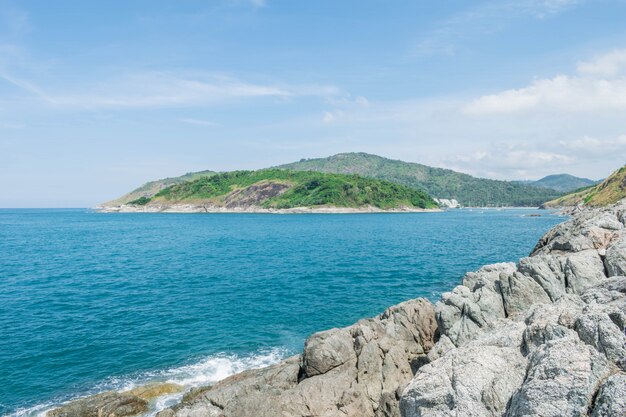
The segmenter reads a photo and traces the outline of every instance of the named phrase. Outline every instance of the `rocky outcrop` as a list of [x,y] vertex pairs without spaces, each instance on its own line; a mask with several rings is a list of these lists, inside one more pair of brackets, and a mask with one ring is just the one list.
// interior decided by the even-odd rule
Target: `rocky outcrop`
[[135,395],[127,393],[106,392],[97,395],[73,401],[62,407],[53,410],[47,413],[47,417],[123,417],[136,415],[148,411],[148,402],[145,400]]
[[429,363],[420,368],[401,396],[401,412],[403,417],[486,416],[626,416],[626,385],[626,279],[624,275],[626,254],[626,202],[609,208],[585,211],[548,232],[540,241],[530,257],[521,259],[518,264],[498,264],[484,267],[465,276],[462,285],[443,295],[435,307],[440,338],[428,355]]
[[122,392],[106,392],[92,396],[72,401],[65,405],[50,411],[45,415],[48,417],[119,417],[132,416],[147,412],[149,408],[149,402],[161,396],[180,392],[185,388],[177,384],[164,382],[162,383],[153,383],[137,387],[128,391]]
[[314,334],[308,338],[302,355],[293,357],[277,365],[258,370],[248,371],[226,379],[212,386],[189,393],[178,406],[160,412],[158,417],[222,416],[226,417],[247,416],[264,417],[287,416],[339,416],[384,417],[399,416],[398,401],[400,388],[411,380],[415,369],[426,359],[426,355],[434,343],[436,328],[434,307],[425,298],[405,302],[390,308],[376,318],[362,320],[350,327],[330,330]]

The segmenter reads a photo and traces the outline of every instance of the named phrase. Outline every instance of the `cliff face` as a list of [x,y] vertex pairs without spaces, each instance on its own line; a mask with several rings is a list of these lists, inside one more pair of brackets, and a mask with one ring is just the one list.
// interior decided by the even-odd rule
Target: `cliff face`
[[585,212],[554,228],[541,239],[531,256],[520,260],[517,264],[503,264],[487,266],[465,276],[462,285],[445,294],[435,307],[440,338],[428,355],[430,363],[420,368],[411,382],[404,390],[401,399],[402,415],[406,417],[426,416],[626,416],[626,283],[626,202],[618,206]]
[[[288,359],[277,365],[232,376],[214,385],[187,393],[181,403],[158,413],[158,417],[326,417],[561,416],[626,416],[626,201],[608,208],[585,211],[549,231],[539,242],[531,255],[517,262],[489,265],[465,275],[460,286],[443,295],[435,305],[424,299],[411,300],[390,308],[378,317],[362,320],[350,327],[313,334],[306,342],[303,354]],[[54,412],[56,416],[100,415],[100,409],[71,414],[71,404]],[[122,407],[119,413],[110,407],[106,409],[108,417],[127,415]]]

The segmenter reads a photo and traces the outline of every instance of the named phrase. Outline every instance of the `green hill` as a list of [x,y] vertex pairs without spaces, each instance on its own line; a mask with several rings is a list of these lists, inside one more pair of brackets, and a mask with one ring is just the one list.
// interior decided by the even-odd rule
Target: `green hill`
[[478,178],[465,174],[446,169],[430,167],[425,165],[389,159],[374,155],[363,153],[342,153],[327,158],[309,159],[304,159],[297,162],[279,166],[279,168],[303,171],[315,171],[333,173],[356,174],[363,176],[385,180],[417,189],[423,189],[433,197],[438,198],[457,199],[462,205],[471,206],[538,206],[545,201],[563,195],[557,191],[513,182]]
[[302,172],[279,169],[267,169],[256,171],[237,171],[218,174],[172,185],[161,190],[152,197],[141,197],[129,203],[136,205],[161,207],[176,204],[204,205],[236,209],[255,207],[270,209],[285,209],[297,207],[336,207],[357,208],[370,206],[382,209],[409,208],[437,208],[436,204],[425,192],[385,181],[352,175],[330,174],[315,172]]
[[571,192],[586,187],[593,186],[599,182],[590,179],[578,177],[567,174],[556,174],[554,175],[549,175],[538,180],[534,181],[527,181],[521,182],[524,184],[542,188],[546,188],[562,192]]
[[618,202],[626,197],[626,165],[614,172],[607,178],[599,184],[581,189],[556,199],[544,203],[543,207],[549,208],[558,207],[566,207],[582,205],[586,206],[595,207],[604,206]]
[[172,177],[148,182],[136,189],[114,200],[101,204],[105,207],[122,205],[141,198],[150,198],[163,189],[172,185],[194,180],[200,178],[211,176],[216,174],[215,172],[206,170],[208,171],[193,172],[177,177]]

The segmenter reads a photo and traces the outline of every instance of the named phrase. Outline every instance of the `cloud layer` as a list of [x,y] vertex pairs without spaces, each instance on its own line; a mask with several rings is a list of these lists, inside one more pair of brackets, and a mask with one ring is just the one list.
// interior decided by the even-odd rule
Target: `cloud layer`
[[465,113],[473,115],[506,114],[522,113],[534,111],[571,112],[626,111],[626,50],[619,50],[599,56],[592,61],[578,63],[576,75],[558,75],[554,77],[545,79],[536,79],[528,86],[516,89],[511,89],[480,97],[467,104],[463,109]]

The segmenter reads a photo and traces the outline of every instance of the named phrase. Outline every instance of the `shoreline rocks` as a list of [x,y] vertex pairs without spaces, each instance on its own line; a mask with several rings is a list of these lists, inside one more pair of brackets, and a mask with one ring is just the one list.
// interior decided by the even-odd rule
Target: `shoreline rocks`
[[106,392],[96,395],[76,400],[56,409],[50,411],[45,415],[48,417],[122,417],[132,416],[147,412],[149,409],[147,401],[135,395],[127,393],[111,392]]
[[391,307],[377,317],[362,320],[349,327],[316,333],[307,339],[303,354],[288,359],[280,364],[235,375],[204,389],[195,391],[185,396],[180,404],[172,408],[161,411],[158,417],[237,416],[271,417],[278,416],[384,416],[399,415],[398,402],[398,387],[409,382],[417,368],[433,345],[436,333],[435,311],[432,305],[427,299],[415,299]]
[[110,391],[72,401],[65,405],[47,412],[45,417],[123,417],[132,416],[145,413],[149,411],[150,401],[162,396],[182,392],[184,388],[180,385],[167,382],[161,383],[152,383],[134,388],[128,391],[120,392]]
[[624,395],[626,388],[626,279],[623,275],[626,235],[626,201],[608,208],[585,211],[550,230],[539,242],[530,257],[521,259],[517,265],[501,264],[486,266],[465,276],[462,285],[443,295],[435,308],[441,336],[429,355],[431,362],[420,369],[401,395],[402,417],[489,416],[609,416],[626,415]]
[[329,206],[307,207],[297,207],[285,209],[269,209],[258,206],[237,206],[231,207],[200,204],[147,205],[147,206],[134,205],[130,205],[96,207],[94,210],[105,213],[243,213],[266,214],[342,214],[369,213],[411,213],[434,212],[441,212],[442,210],[438,208],[431,208],[427,209],[412,207],[400,207],[392,209],[382,209],[374,206],[354,207],[341,207]]

